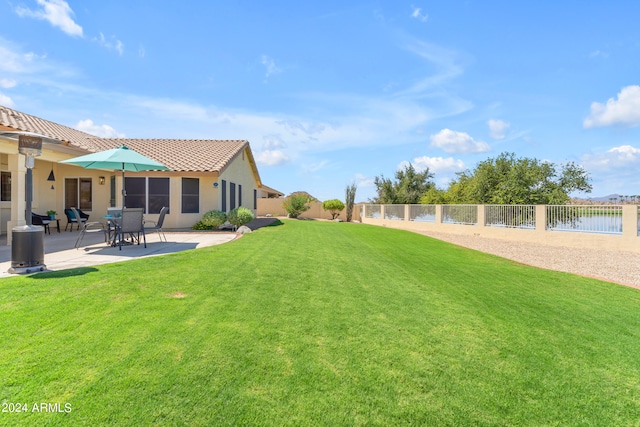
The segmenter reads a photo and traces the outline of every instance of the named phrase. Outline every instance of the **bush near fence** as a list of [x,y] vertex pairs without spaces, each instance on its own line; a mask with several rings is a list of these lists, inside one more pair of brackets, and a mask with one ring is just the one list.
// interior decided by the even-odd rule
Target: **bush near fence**
[[[269,215],[274,216],[286,217],[287,213],[282,206],[284,199],[282,198],[261,198],[257,200],[257,216],[264,216]],[[311,202],[309,210],[301,214],[298,218],[307,219],[324,219],[331,220],[331,213],[322,209],[322,202]],[[356,204],[353,211],[352,220],[360,221],[361,204]],[[341,211],[341,212],[338,218],[346,222],[346,208]]]

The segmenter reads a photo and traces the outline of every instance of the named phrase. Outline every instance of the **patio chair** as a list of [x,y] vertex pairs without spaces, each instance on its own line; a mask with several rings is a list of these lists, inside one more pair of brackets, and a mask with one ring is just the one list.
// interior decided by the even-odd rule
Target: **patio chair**
[[32,212],[32,224],[35,225],[39,225],[44,227],[45,235],[48,231],[48,234],[52,234],[50,232],[50,220],[49,216],[41,215]]
[[[78,249],[86,233],[93,233],[100,232],[104,235],[105,243],[108,239],[108,235],[107,230],[102,222],[89,222],[85,220],[79,224],[80,232],[77,239],[75,244],[75,248]],[[82,218],[81,213],[74,208],[70,208],[75,218]]]
[[[145,236],[149,232],[154,232],[154,231],[158,232],[159,237],[161,242],[163,237],[165,242],[167,242],[166,234],[165,236],[162,228],[165,216],[169,208],[167,207],[163,207],[160,212],[157,222],[153,221],[149,221],[145,220],[143,223],[143,228]],[[144,225],[151,223],[154,225],[148,227]]]
[[140,235],[141,233],[144,241],[144,246],[146,249],[146,239],[143,224],[143,208],[124,208],[122,211],[122,215],[119,224],[119,230],[118,230],[120,237],[118,242],[119,248],[121,251],[123,237],[126,233],[134,239],[140,244]]
[[[67,223],[65,227],[66,232],[67,227],[71,226],[70,231],[74,230],[73,229],[73,224],[77,224],[77,229],[80,230],[80,223],[88,221],[89,215],[76,208],[73,208],[69,209],[65,209],[64,212],[67,218]],[[79,217],[73,213],[73,209],[77,210]],[[77,219],[80,218],[80,221]]]

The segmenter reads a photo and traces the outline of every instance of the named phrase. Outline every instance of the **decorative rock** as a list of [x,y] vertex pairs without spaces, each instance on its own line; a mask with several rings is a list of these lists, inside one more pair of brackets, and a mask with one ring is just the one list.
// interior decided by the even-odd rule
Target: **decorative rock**
[[251,233],[253,231],[248,227],[243,225],[237,229],[236,233],[241,234]]
[[332,221],[334,222],[343,222],[343,220],[339,218],[337,218]]

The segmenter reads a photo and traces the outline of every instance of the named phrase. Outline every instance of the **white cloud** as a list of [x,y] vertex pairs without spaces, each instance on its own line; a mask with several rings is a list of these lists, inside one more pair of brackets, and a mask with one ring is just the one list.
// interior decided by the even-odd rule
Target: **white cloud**
[[257,163],[262,165],[269,166],[275,166],[284,164],[290,161],[290,158],[281,150],[264,150],[259,152],[255,153],[255,158]]
[[14,103],[12,99],[8,96],[7,96],[0,92],[0,105],[8,107],[13,107],[14,105]]
[[491,137],[495,139],[504,139],[507,131],[510,126],[510,123],[500,120],[489,119],[488,124]]
[[603,52],[599,50],[594,50],[596,51],[592,51],[589,55],[589,58],[601,58],[605,59],[608,58],[609,54],[605,52]]
[[581,162],[587,170],[613,170],[633,166],[635,170],[640,164],[640,149],[629,145],[621,145],[623,146],[614,147],[603,153],[589,154],[585,154],[582,158]]
[[77,123],[75,127],[79,130],[99,137],[110,138],[124,138],[125,134],[117,132],[115,129],[108,125],[99,125],[95,124],[90,118],[86,120],[82,120]]
[[414,7],[411,16],[416,19],[417,19],[422,22],[426,22],[428,19],[428,14],[424,13],[423,15],[421,8],[417,7]]
[[20,53],[18,48],[0,37],[0,58],[3,58],[0,62],[0,70],[9,73],[31,73],[43,71],[46,67],[43,63],[44,56],[40,56],[32,52]]
[[468,153],[485,152],[490,150],[489,146],[486,142],[474,140],[470,135],[464,132],[453,131],[445,128],[437,134],[431,136],[431,146],[440,148],[448,153]]
[[16,86],[17,82],[15,80],[3,78],[1,79],[0,80],[0,87],[5,88],[12,88]]
[[375,186],[375,181],[374,179],[362,174],[356,174],[355,177],[355,182],[357,187],[360,188],[370,188]]
[[[430,43],[421,40],[411,39],[406,46],[406,49],[416,55],[430,63],[436,70],[433,74],[419,80],[409,88],[399,93],[408,95],[417,94],[424,95],[426,91],[435,90],[438,94],[442,95],[443,86],[449,81],[463,74],[463,68],[461,64],[461,56],[458,52]],[[451,94],[447,94],[447,98],[451,98]]]
[[588,117],[584,119],[583,126],[587,128],[602,126],[621,125],[631,127],[635,127],[640,125],[640,86],[636,85],[632,85],[623,88],[618,94],[618,99],[610,98],[605,104],[594,102],[591,105],[591,111]]
[[82,37],[83,33],[82,27],[75,23],[72,17],[74,13],[65,0],[37,0],[37,3],[44,8],[37,10],[33,10],[23,7],[17,7],[15,10],[20,17],[29,17],[47,21],[52,25],[59,28],[68,35]]
[[[440,157],[433,157],[423,156],[415,158],[412,163],[414,167],[418,172],[422,172],[428,168],[433,174],[457,172],[464,170],[466,167],[463,161],[459,159],[455,159],[451,157],[446,158]],[[408,165],[408,162],[403,162],[404,165]]]
[[261,64],[265,66],[266,70],[265,78],[266,77],[267,78],[273,75],[278,74],[282,72],[282,69],[278,67],[275,65],[275,61],[273,59],[266,55],[262,55],[261,60]]
[[279,136],[275,135],[269,135],[264,137],[263,149],[266,150],[270,150],[277,149],[286,148],[287,145],[284,142]]
[[124,46],[122,42],[113,36],[109,39],[106,38],[103,33],[99,32],[99,37],[93,37],[93,41],[97,42],[100,45],[110,50],[116,50],[121,57],[124,52]]
[[321,170],[329,163],[328,160],[322,160],[322,161],[314,163],[301,165],[301,168],[304,172],[309,173],[313,173],[317,172]]

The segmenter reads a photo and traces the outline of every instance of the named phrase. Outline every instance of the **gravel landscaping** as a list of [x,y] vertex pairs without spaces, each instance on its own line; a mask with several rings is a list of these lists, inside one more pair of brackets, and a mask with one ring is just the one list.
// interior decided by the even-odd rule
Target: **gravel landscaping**
[[640,254],[624,251],[584,249],[508,241],[499,239],[425,231],[419,233],[447,242],[499,256],[525,264],[542,268],[572,273],[600,279],[625,285],[640,288]]

